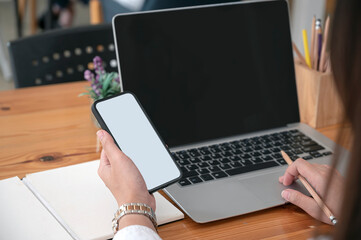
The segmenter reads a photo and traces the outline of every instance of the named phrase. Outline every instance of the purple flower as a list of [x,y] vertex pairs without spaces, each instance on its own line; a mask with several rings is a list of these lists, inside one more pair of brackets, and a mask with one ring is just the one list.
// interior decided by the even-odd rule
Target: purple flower
[[100,75],[105,73],[103,65],[103,63],[102,59],[98,56],[96,56],[95,58],[94,56],[93,62],[96,73]]
[[98,84],[99,83],[100,75],[97,74],[95,78],[94,84]]
[[121,78],[118,77],[114,78],[115,82],[120,83],[120,79]]
[[90,81],[92,81],[94,77],[94,75],[90,70],[86,70],[84,73],[84,76],[85,80]]
[[102,66],[102,60],[99,56],[95,56],[97,57],[94,57],[93,61],[94,65],[95,68],[99,66]]

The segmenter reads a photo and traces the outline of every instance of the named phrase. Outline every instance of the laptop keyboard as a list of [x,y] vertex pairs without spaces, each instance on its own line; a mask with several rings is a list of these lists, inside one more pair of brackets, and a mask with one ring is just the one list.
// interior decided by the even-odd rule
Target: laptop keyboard
[[178,183],[182,186],[192,185],[249,172],[287,164],[280,154],[281,150],[285,151],[293,161],[302,156],[303,159],[308,160],[332,154],[332,152],[328,151],[323,147],[306,135],[298,130],[291,130],[277,133],[260,136],[228,142],[213,145],[174,152],[172,154],[183,173],[183,177]]

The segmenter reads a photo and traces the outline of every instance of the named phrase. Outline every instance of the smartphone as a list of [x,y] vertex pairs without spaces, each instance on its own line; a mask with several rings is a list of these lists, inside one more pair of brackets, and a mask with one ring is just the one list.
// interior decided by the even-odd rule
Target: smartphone
[[177,181],[181,178],[181,172],[174,160],[170,152],[163,141],[138,100],[135,95],[129,92],[125,92],[115,96],[95,101],[92,106],[92,111],[100,126],[110,134],[119,148],[133,161],[139,170],[143,177],[147,186],[148,191],[151,193],[163,188]]

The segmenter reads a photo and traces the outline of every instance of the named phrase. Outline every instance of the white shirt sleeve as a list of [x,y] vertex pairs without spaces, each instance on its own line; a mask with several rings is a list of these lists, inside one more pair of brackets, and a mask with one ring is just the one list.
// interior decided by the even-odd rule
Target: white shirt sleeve
[[145,226],[137,225],[130,225],[118,231],[115,235],[113,239],[114,240],[161,240],[161,239],[157,233],[151,229]]

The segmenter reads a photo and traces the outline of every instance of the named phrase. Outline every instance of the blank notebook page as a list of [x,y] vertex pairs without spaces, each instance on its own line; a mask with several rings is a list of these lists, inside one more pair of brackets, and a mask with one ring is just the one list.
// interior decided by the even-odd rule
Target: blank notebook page
[[[85,163],[46,171],[27,175],[26,180],[27,184],[37,192],[48,204],[79,239],[108,239],[113,237],[113,233],[111,227],[111,221],[117,208],[117,204],[111,193],[106,187],[98,175],[97,172],[99,164],[99,160]],[[158,219],[158,224],[162,224],[180,219],[184,217],[182,213],[162,196],[158,193],[154,194],[157,204],[156,214]]]
[[0,181],[0,239],[18,239],[25,240],[27,239],[32,240],[36,239],[59,240],[67,240],[73,239],[51,214],[48,211],[18,177],[15,177]]

